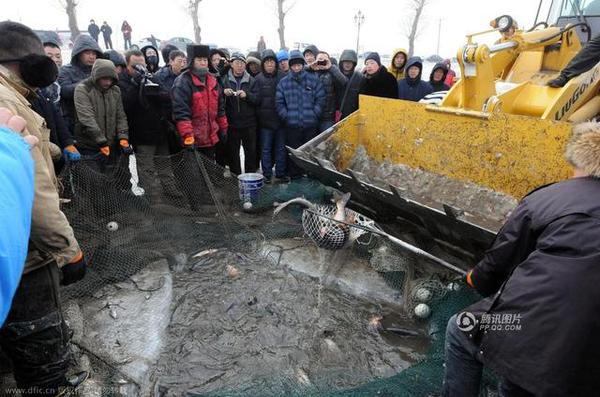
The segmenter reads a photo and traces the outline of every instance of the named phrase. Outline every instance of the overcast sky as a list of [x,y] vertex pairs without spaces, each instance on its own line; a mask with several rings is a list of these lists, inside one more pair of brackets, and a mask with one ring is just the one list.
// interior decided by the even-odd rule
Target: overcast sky
[[[412,14],[408,0],[296,0],[296,4],[287,17],[286,41],[289,47],[295,42],[309,42],[332,53],[338,53],[345,48],[356,48],[356,28],[353,17],[359,9],[366,15],[361,35],[361,51],[378,51],[388,55],[395,47],[408,47],[405,35],[408,16]],[[420,36],[416,44],[416,54],[429,55],[436,52],[438,37],[438,26],[441,18],[440,55],[445,57],[455,56],[457,50],[465,41],[465,34],[488,29],[490,20],[502,14],[510,14],[523,26],[530,28],[534,21],[539,0],[430,0],[430,5],[425,9]],[[123,46],[119,25],[126,18],[133,27],[133,41],[152,34],[161,39],[179,36],[193,38],[192,24],[185,10],[185,0],[79,0],[78,19],[80,29],[86,30],[90,19],[94,18],[99,25],[106,19],[116,32],[113,36],[113,42],[119,47]],[[200,22],[203,42],[246,50],[255,46],[260,35],[264,35],[268,47],[278,49],[277,20],[274,8],[275,0],[203,0],[200,5]],[[0,0],[1,18],[19,21],[36,29],[68,29],[67,18],[57,0]],[[497,37],[493,36],[481,41],[491,41]]]

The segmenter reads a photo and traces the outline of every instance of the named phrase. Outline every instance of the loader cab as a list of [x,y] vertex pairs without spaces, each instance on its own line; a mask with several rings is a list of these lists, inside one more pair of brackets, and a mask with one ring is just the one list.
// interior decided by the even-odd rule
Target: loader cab
[[[590,33],[585,25],[577,27],[577,33],[582,44],[586,44],[589,38],[600,34],[600,0],[552,0],[547,4],[543,5],[544,0],[540,1],[540,11],[544,6],[549,8],[546,21],[549,25],[554,25],[564,27],[569,24],[586,23],[591,29]],[[544,17],[538,14],[538,18],[536,18],[536,24],[541,20],[542,22]]]

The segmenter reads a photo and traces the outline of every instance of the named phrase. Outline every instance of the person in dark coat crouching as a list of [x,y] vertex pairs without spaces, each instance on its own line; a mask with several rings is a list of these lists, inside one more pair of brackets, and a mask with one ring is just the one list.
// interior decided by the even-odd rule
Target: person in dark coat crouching
[[365,64],[364,79],[360,88],[360,94],[386,98],[390,98],[397,99],[398,92],[397,87],[397,81],[392,74],[388,72],[385,66],[381,65],[381,62],[379,54],[375,52],[371,52],[365,60]]
[[421,80],[423,66],[421,58],[417,57],[411,57],[407,62],[405,77],[404,79],[398,82],[398,98],[400,99],[417,102],[424,98],[427,95],[433,93],[433,87],[427,82]]
[[446,369],[443,396],[478,397],[483,365],[490,368],[502,378],[500,396],[594,396],[600,389],[600,288],[600,199],[600,124],[586,123],[574,127],[572,136],[566,148],[566,158],[575,169],[573,178],[537,189],[527,195],[512,213],[484,257],[467,276],[467,283],[486,298],[450,318],[446,333]]

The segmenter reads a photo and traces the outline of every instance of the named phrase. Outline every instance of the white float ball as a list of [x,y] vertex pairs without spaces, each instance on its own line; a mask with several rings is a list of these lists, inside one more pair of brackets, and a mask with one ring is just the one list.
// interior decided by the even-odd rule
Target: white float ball
[[112,221],[107,224],[107,229],[112,232],[117,231],[119,227],[118,223],[114,221]]
[[459,291],[461,288],[460,284],[455,282],[452,282],[447,285],[447,289],[450,291]]
[[426,288],[420,288],[415,291],[415,299],[421,302],[426,302],[430,300],[432,296],[432,292]]
[[421,303],[416,306],[414,310],[415,316],[422,319],[428,318],[431,313],[431,309],[427,304]]
[[248,210],[252,209],[253,206],[251,202],[244,202],[243,207],[244,210]]

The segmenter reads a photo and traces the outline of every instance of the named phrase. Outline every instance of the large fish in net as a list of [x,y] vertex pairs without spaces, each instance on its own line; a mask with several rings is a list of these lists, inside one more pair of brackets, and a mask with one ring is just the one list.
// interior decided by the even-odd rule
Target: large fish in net
[[367,231],[350,226],[356,224],[365,226],[374,224],[374,221],[346,207],[350,197],[350,193],[345,194],[334,198],[335,205],[317,205],[303,198],[296,198],[281,204],[275,204],[274,217],[278,214],[285,208],[292,204],[302,205],[306,207],[302,214],[302,223],[303,229],[306,234],[318,247],[330,250],[338,250],[350,245],[359,237]]

